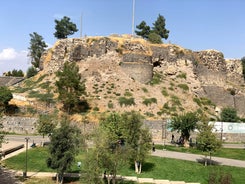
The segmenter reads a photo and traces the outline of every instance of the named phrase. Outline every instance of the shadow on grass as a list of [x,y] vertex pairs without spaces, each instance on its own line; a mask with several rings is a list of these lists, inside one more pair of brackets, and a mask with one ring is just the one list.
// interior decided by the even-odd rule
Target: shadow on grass
[[[155,164],[150,162],[145,162],[147,163],[143,163],[142,166],[142,171],[146,172],[151,171],[153,171],[155,166]],[[130,170],[134,171],[135,169],[135,165],[131,164],[130,166]]]
[[205,161],[207,164],[208,165],[220,165],[220,162],[215,161],[211,159],[205,158],[201,158],[203,159],[196,159],[197,162],[201,164],[205,165]]

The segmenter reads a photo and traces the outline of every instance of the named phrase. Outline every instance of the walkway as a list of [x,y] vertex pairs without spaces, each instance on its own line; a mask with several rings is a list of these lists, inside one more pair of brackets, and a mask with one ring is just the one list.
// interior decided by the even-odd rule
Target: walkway
[[[196,162],[197,162],[206,158],[202,155],[193,154],[187,153],[176,152],[164,150],[157,150],[154,152],[152,152],[152,155],[155,156],[170,158],[185,160]],[[186,184],[185,182],[181,181],[158,180],[156,180],[152,179],[154,178],[139,178],[135,177],[123,176],[124,179],[129,180],[135,181],[139,183],[143,183],[162,184]],[[212,157],[212,160],[216,162],[221,165],[225,165],[245,168],[245,161],[216,157]],[[28,176],[43,177],[51,177],[55,176],[55,173],[39,172],[27,172]],[[20,144],[20,142],[13,142],[11,140],[9,144],[4,144],[3,146],[3,150],[6,149],[16,146]],[[6,156],[6,157],[1,160],[3,160],[18,154],[23,151],[25,151],[25,148],[23,148],[19,150]],[[238,145],[230,144],[228,145],[224,145],[224,147],[228,147],[244,149],[244,145]],[[19,172],[13,171],[16,175],[21,176],[23,175],[23,172]],[[69,176],[74,177],[78,177],[78,174],[69,174]],[[199,184],[197,183],[187,183],[190,184]]]
[[[204,155],[200,155],[187,153],[178,152],[163,150],[157,150],[151,154],[154,156],[156,156],[170,158],[185,160],[197,162],[202,160],[206,158],[205,157]],[[233,159],[230,159],[218,157],[212,157],[212,161],[216,162],[221,165],[233,166],[237,167],[241,167],[245,168],[245,161]]]

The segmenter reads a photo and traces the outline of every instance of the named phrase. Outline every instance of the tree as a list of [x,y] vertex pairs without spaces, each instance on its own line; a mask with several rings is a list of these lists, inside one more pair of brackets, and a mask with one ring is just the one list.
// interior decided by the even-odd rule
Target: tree
[[138,26],[137,24],[136,28],[142,31],[137,31],[136,29],[135,33],[140,36],[141,36],[146,39],[147,39],[149,35],[151,30],[150,28],[151,27],[147,25],[145,21],[142,21]]
[[[221,141],[217,139],[215,134],[212,132],[213,126],[208,124],[206,121],[205,123],[201,124],[198,129],[199,131],[199,132],[197,136],[197,149],[198,149],[204,152],[208,152],[210,156],[210,161],[211,159],[211,153],[214,152],[222,146]],[[207,164],[207,159],[205,159],[205,167]]]
[[56,25],[55,27],[56,33],[55,31],[54,35],[57,39],[61,39],[66,38],[69,36],[67,35],[71,35],[78,31],[77,27],[76,29],[76,24],[75,24],[71,22],[70,23],[70,18],[66,16],[65,16],[59,21],[60,20],[55,20]]
[[14,69],[12,71],[8,71],[5,75],[6,76],[21,77],[24,77],[24,74],[22,70],[18,70]]
[[198,117],[197,113],[189,112],[182,114],[174,117],[171,119],[170,128],[172,128],[173,132],[175,130],[177,130],[177,132],[181,132],[181,138],[183,138],[183,142],[180,144],[184,144],[185,147],[187,147],[190,136],[191,131],[192,131],[196,128],[197,128]]
[[31,38],[30,41],[30,47],[28,48],[29,50],[29,55],[27,55],[31,58],[31,62],[32,64],[35,68],[39,68],[40,60],[43,53],[48,46],[47,45],[43,40],[43,37],[37,33],[35,32],[31,33],[33,34],[29,34]]
[[81,74],[79,73],[79,69],[75,62],[68,63],[70,62],[66,62],[65,61],[63,70],[56,73],[56,77],[57,75],[58,79],[56,82],[57,89],[59,94],[58,99],[63,103],[63,107],[66,112],[71,113],[74,108],[79,105],[81,101],[80,98],[81,95],[86,93],[85,90],[85,85],[83,80],[81,83]]
[[38,72],[36,68],[32,66],[27,69],[27,73],[26,77],[29,78],[35,76]]
[[159,44],[163,43],[162,42],[160,35],[156,34],[155,32],[151,32],[148,36],[148,40],[152,43]]
[[75,157],[78,153],[80,146],[82,136],[80,131],[75,125],[71,125],[71,124],[67,118],[65,118],[61,121],[60,128],[54,130],[52,135],[51,136],[51,141],[49,147],[49,152],[50,156],[47,160],[47,166],[53,169],[57,169],[57,183],[63,183],[63,179],[64,173],[70,169],[72,165],[75,161]]
[[227,108],[223,108],[221,112],[221,121],[224,122],[237,122],[239,119],[238,115],[237,117],[237,113],[236,109],[229,107],[225,107]]
[[[90,183],[97,178],[96,174],[104,172],[107,179],[108,184],[112,181],[112,183],[116,183],[116,175],[119,168],[128,163],[134,162],[137,163],[137,173],[140,173],[142,164],[146,156],[151,148],[151,136],[148,130],[142,127],[142,118],[137,112],[131,111],[133,112],[126,112],[122,114],[113,113],[106,117],[101,120],[100,125],[95,135],[94,140],[94,147],[92,151],[89,155],[94,155],[93,160],[86,159],[86,163],[92,163],[92,165],[88,165],[89,170],[93,171],[92,174],[88,171],[87,175],[89,176],[85,177],[90,179]],[[95,177],[95,179],[91,178]]]
[[0,113],[2,109],[3,110],[6,110],[6,106],[7,107],[9,102],[13,97],[12,93],[7,87],[3,86],[1,86],[0,89]]
[[148,40],[149,41],[153,43],[157,43],[158,44],[162,43],[162,38],[167,39],[169,35],[169,30],[168,30],[164,27],[166,26],[165,22],[165,18],[161,15],[159,14],[158,18],[157,19],[153,24],[152,30],[148,25],[147,25],[145,21],[143,21],[138,25],[135,27],[140,30],[136,30],[135,32],[136,34],[143,37],[143,38]]
[[153,32],[157,34],[162,38],[167,39],[169,35],[169,30],[168,30],[164,27],[166,26],[165,22],[165,18],[161,15],[159,14],[157,19],[153,25],[154,25],[152,29],[153,29]]
[[52,115],[46,114],[42,114],[38,116],[40,117],[39,118],[37,124],[38,124],[37,129],[38,133],[39,133],[44,136],[47,135],[51,135],[51,132],[52,134],[54,130],[57,125],[58,121],[57,123],[57,114],[50,114]]
[[242,66],[242,71],[244,79],[245,79],[245,56],[241,58]]
[[139,114],[134,111],[130,112],[126,112],[121,115],[122,119],[122,127],[124,127],[124,138],[130,153],[129,156],[130,162],[134,162],[135,168],[135,172],[139,174],[141,173],[142,166],[149,151],[152,147],[152,138],[150,134],[148,129],[143,127],[143,117]]

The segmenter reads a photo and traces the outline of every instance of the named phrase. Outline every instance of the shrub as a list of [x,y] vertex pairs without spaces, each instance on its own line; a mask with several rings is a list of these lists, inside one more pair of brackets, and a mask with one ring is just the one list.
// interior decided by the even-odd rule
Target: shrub
[[155,98],[146,98],[145,100],[144,98],[143,104],[147,106],[152,104],[153,103],[157,103],[157,99]]
[[153,76],[152,81],[150,83],[151,85],[155,85],[160,84],[162,77],[160,73],[155,73]]
[[163,88],[161,92],[163,95],[164,96],[166,97],[170,95],[168,93],[166,89],[167,88]]
[[134,95],[130,92],[128,91],[127,91],[124,93],[124,96],[128,96],[129,97]]
[[124,106],[122,105],[128,106],[135,105],[135,103],[134,98],[131,98],[121,97],[120,96],[119,101],[120,106]]
[[188,85],[186,84],[178,84],[178,87],[184,90],[184,91],[188,91],[189,89]]
[[174,95],[172,96],[171,97],[172,106],[173,105],[176,106],[174,105],[180,106],[181,104],[181,103],[178,97]]
[[178,74],[177,77],[177,78],[181,78],[186,79],[186,73],[180,73],[182,74]]
[[143,92],[147,93],[148,91],[148,89],[144,87],[142,88]]
[[109,102],[108,103],[108,107],[109,109],[113,109],[114,107],[113,103],[111,101]]
[[29,78],[35,76],[38,72],[36,68],[32,67],[29,67],[27,71],[27,76],[26,74],[27,78]]

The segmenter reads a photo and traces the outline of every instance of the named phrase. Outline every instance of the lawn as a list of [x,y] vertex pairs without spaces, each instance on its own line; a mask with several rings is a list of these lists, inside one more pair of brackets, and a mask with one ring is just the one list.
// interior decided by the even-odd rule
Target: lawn
[[[225,148],[222,148],[217,151],[213,153],[212,152],[212,156],[219,157],[229,158],[232,159],[245,160],[245,149],[226,148]],[[198,150],[194,147],[187,148],[179,146],[169,145],[156,145],[156,149],[165,149],[171,151],[183,152],[187,153],[200,154],[206,154],[202,152],[203,151]]]
[[[205,167],[201,164],[193,162],[174,159],[149,156],[143,166],[142,170],[142,174],[136,175],[132,166],[125,165],[125,167],[120,170],[119,174],[126,176],[134,176],[151,178],[158,179],[164,179],[176,181],[197,182],[204,184],[208,183],[208,179],[210,174],[214,174],[217,179],[222,174],[232,174],[232,183],[239,184],[243,184],[245,180],[245,168],[241,168],[225,166],[211,166]],[[46,159],[48,155],[46,148],[36,148],[28,150],[28,171],[52,172],[56,172],[51,169],[47,168],[46,163]],[[17,170],[24,170],[25,166],[25,152],[13,157],[8,159],[3,162],[9,168]],[[84,152],[81,152],[75,160],[83,162],[85,154]],[[70,172],[79,172],[76,162]],[[81,167],[83,173],[86,169]]]

